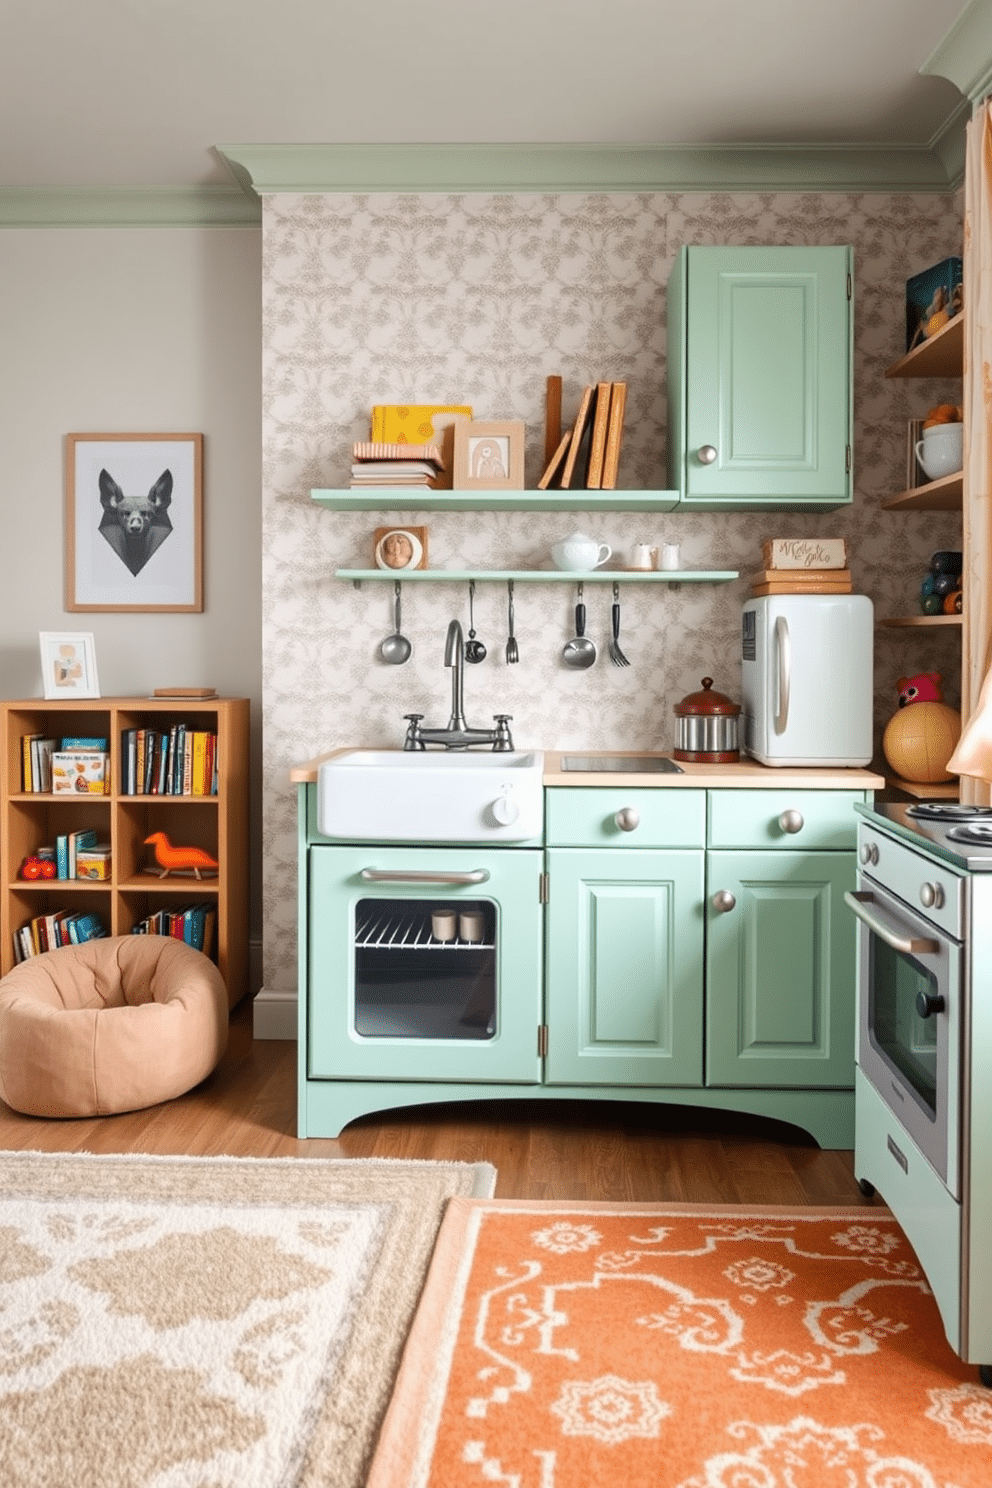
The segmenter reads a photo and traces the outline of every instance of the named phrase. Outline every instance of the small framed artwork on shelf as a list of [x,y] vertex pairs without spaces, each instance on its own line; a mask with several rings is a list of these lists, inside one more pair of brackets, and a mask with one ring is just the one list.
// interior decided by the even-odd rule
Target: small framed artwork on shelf
[[454,489],[521,490],[524,485],[524,453],[525,425],[523,421],[488,422],[474,421],[457,421],[454,428],[453,485]]
[[202,434],[70,434],[66,439],[66,608],[71,611],[199,612],[203,610],[202,575]]
[[428,530],[426,526],[411,527],[388,527],[375,529],[373,540],[373,555],[375,564],[378,568],[398,571],[427,568]]
[[39,636],[44,698],[49,699],[96,698],[100,697],[93,633],[40,632]]

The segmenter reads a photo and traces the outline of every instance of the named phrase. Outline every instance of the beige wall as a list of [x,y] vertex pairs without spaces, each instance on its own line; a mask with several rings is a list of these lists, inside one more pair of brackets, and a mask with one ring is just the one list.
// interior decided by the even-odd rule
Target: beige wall
[[[253,699],[253,809],[259,819],[261,746],[260,325],[261,235],[257,229],[27,229],[0,231],[0,512],[0,691],[6,698],[40,694],[39,630],[93,631],[102,694],[140,694],[164,684],[214,685],[223,692]],[[65,610],[63,577],[64,435],[70,432],[188,431],[204,433],[204,613],[194,615],[69,613]],[[257,824],[253,832],[253,938],[261,935]]]

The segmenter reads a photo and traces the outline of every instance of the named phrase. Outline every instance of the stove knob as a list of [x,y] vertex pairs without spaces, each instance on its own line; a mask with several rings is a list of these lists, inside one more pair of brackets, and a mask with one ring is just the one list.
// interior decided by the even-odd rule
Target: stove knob
[[918,1016],[924,1020],[936,1013],[944,1011],[946,1006],[945,1000],[942,996],[929,994],[921,990],[916,997],[915,1003]]
[[516,801],[509,794],[501,794],[492,803],[491,809],[494,817],[499,824],[506,825],[514,823],[519,818],[519,807]]
[[860,858],[863,865],[877,865],[879,861],[879,852],[877,844],[873,842],[865,842],[860,849]]
[[921,886],[919,892],[919,899],[924,908],[942,908],[945,902],[945,895],[941,883],[924,882]]

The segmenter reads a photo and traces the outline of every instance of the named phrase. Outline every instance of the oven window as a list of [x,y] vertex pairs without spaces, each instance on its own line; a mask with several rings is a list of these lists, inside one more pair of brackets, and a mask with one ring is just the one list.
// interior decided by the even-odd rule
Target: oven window
[[935,1120],[937,1111],[937,1034],[935,1017],[921,1018],[915,1009],[918,995],[936,996],[940,992],[936,978],[910,955],[890,949],[876,936],[872,936],[869,1008],[869,1030],[872,1042],[893,1069],[901,1076],[931,1120]]
[[371,899],[363,899],[356,905],[355,966],[355,1032],[365,1038],[410,1038],[488,1041],[496,1036],[497,948],[497,907],[492,901]]

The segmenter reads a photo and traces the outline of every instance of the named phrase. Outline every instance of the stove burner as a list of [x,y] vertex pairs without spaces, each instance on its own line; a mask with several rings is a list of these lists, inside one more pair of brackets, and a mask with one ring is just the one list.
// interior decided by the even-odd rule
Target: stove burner
[[924,801],[912,805],[906,808],[906,815],[921,820],[955,822],[963,823],[978,822],[992,818],[992,807],[972,805],[941,801]]
[[973,824],[961,825],[950,828],[947,832],[947,837],[954,840],[988,847],[992,845],[992,824],[979,822]]

